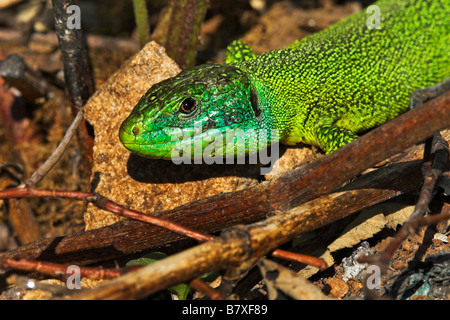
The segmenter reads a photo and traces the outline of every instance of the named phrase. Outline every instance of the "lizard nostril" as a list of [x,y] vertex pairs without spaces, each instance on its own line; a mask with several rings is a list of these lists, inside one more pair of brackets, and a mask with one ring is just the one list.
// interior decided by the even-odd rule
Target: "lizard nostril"
[[136,136],[140,133],[140,129],[139,126],[135,125],[132,129],[133,130],[131,130],[134,135]]

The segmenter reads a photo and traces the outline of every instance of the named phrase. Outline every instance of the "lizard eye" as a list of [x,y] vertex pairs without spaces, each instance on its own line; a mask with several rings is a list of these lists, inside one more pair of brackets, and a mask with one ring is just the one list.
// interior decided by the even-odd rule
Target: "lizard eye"
[[180,108],[180,112],[185,114],[189,114],[196,110],[196,101],[192,98],[186,98],[181,104]]

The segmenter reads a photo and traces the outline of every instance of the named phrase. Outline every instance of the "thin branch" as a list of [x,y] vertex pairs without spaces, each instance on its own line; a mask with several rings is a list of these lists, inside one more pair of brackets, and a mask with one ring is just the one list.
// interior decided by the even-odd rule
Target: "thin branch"
[[[64,265],[33,260],[30,260],[22,258],[17,260],[15,259],[4,259],[0,261],[0,267],[3,269],[12,269],[19,270],[36,272],[65,279],[68,275],[67,274],[68,265]],[[98,280],[118,278],[117,277],[123,274],[127,271],[127,268],[121,269],[111,269],[95,268],[91,268],[82,267],[80,270],[80,276]]]
[[[0,268],[5,269],[10,269],[34,272],[38,272],[44,274],[64,279],[71,275],[67,273],[69,265],[64,265],[33,260],[23,259],[16,260],[8,258],[9,259],[0,260]],[[84,267],[80,267],[80,277],[85,277],[91,279],[97,280],[114,279],[128,272],[142,268],[142,266],[135,266],[131,267],[127,267],[119,269],[90,268]],[[188,283],[193,288],[201,292],[213,300],[223,300],[222,294],[212,288],[206,283],[199,278],[195,278]]]
[[76,116],[71,124],[67,130],[63,138],[57,147],[53,152],[50,157],[46,160],[42,166],[37,169],[27,181],[26,184],[34,186],[41,181],[60,159],[63,155],[69,144],[72,138],[76,133],[78,128],[84,117],[84,110],[79,110]]
[[[0,199],[40,197],[53,197],[86,201],[90,202],[99,208],[106,210],[120,216],[158,226],[198,241],[208,241],[215,238],[210,235],[196,231],[190,228],[185,227],[177,223],[172,222],[166,219],[146,214],[130,209],[124,207],[94,192],[84,192],[74,191],[56,190],[36,189],[30,186],[26,186],[18,188],[11,188],[0,191]],[[322,259],[277,249],[271,253],[275,257],[289,260],[293,260],[315,266],[322,270],[327,268],[325,261]]]
[[[361,262],[369,262],[377,265],[384,271],[386,271],[389,261],[392,257],[395,251],[408,236],[416,232],[418,228],[424,225],[423,223],[429,224],[433,220],[432,216],[424,220],[423,217],[427,211],[432,198],[435,185],[438,179],[445,170],[446,170],[449,156],[449,146],[439,133],[433,139],[432,148],[429,155],[425,152],[424,157],[429,160],[424,163],[425,171],[425,178],[417,203],[411,216],[407,222],[405,222],[402,228],[383,252],[374,256],[367,256],[361,257]],[[437,219],[445,218],[446,216],[444,212],[437,217]],[[448,206],[445,211],[449,211]]]
[[68,17],[72,14],[67,11],[69,7],[76,4],[73,0],[53,0],[53,7],[56,33],[58,37],[60,49],[63,55],[64,69],[64,74],[66,89],[73,102],[73,106],[78,110],[83,107],[91,95],[94,89],[94,83],[89,64],[86,45],[83,33],[81,28],[73,27],[68,27]]
[[72,108],[73,112],[76,116],[70,127],[67,131],[63,139],[56,149],[43,165],[32,176],[27,183],[33,185],[39,182],[54,166],[66,149],[68,144],[75,132],[78,132],[79,142],[85,156],[87,162],[86,167],[91,167],[93,139],[89,136],[83,115],[82,108],[89,98],[94,90],[94,84],[89,65],[85,40],[82,32],[80,28],[69,28],[67,23],[69,14],[66,10],[74,3],[69,0],[53,0],[53,7],[55,22],[55,28],[63,58],[64,66],[64,76],[66,89],[72,102]]
[[164,228],[183,235],[187,237],[195,239],[199,241],[207,241],[212,239],[213,237],[182,226],[163,218],[146,214],[130,209],[124,207],[94,192],[67,191],[65,190],[56,190],[36,189],[30,186],[24,186],[17,188],[11,188],[0,191],[0,199],[21,198],[55,197],[69,199],[86,201],[90,202],[101,209],[107,210],[121,216],[140,221]]
[[[440,134],[436,134],[432,140],[430,154],[430,159],[424,163],[425,175],[424,183],[418,201],[411,218],[412,219],[423,217],[427,210],[432,197],[433,191],[436,183],[438,179],[446,169],[449,157],[449,144],[444,140]],[[424,157],[429,157],[426,153]]]
[[270,254],[274,257],[283,259],[288,260],[296,261],[304,264],[308,264],[308,265],[317,267],[318,269],[322,271],[327,269],[328,267],[327,263],[321,258],[314,257],[292,252],[285,251],[285,250],[278,249],[274,251]]
[[419,216],[414,217],[406,222],[394,238],[384,250],[380,253],[376,255],[370,256],[361,256],[358,260],[362,263],[368,263],[380,266],[382,271],[386,271],[387,266],[389,261],[392,257],[403,241],[410,235],[418,231],[419,228],[426,226],[433,225],[441,221],[444,221],[450,219],[450,205],[444,205],[441,213],[437,215],[423,217]]
[[130,209],[125,208],[101,196],[98,196],[96,201],[93,203],[100,208],[107,210],[120,216],[126,217],[131,219],[140,221],[152,224],[166,229],[196,240],[199,241],[206,241],[211,240],[215,237],[194,230],[190,228],[185,227],[181,225],[170,221],[166,219],[146,214]]
[[446,204],[443,208],[441,213],[437,215],[422,217],[417,217],[413,219],[406,222],[386,248],[380,253],[376,255],[370,256],[362,256],[357,259],[361,263],[367,263],[377,265],[380,267],[383,272],[385,272],[390,258],[394,255],[395,250],[397,250],[403,241],[410,235],[416,232],[422,227],[427,226],[433,225],[441,221],[450,220],[450,205]]
[[201,292],[212,299],[213,300],[224,300],[223,296],[216,290],[215,290],[209,286],[209,285],[199,278],[195,278],[189,282],[189,285],[193,288]]

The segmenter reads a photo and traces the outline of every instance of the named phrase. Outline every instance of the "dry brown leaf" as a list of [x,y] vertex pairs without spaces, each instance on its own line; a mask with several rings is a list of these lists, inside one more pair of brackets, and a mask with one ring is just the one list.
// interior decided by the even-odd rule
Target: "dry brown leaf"
[[291,297],[298,300],[328,300],[329,298],[321,292],[321,290],[304,278],[296,273],[272,261],[265,259],[261,259],[258,264],[264,279],[267,289],[268,289],[269,299],[276,299],[278,295],[277,293],[277,289]]
[[400,226],[407,221],[413,212],[414,210],[414,206],[409,206],[405,207],[400,203],[392,203],[390,207],[387,208],[390,209],[394,209],[392,213],[386,215],[386,218],[387,222],[386,227],[390,228],[394,230],[397,230],[398,226]]
[[331,253],[340,249],[352,247],[362,241],[371,237],[375,234],[382,230],[386,224],[386,219],[382,213],[375,214],[371,211],[366,211],[364,210],[351,224],[347,226],[345,230],[342,233],[334,242],[329,245],[328,249]]
[[[336,240],[329,244],[325,253],[319,256],[327,262],[328,266],[332,266],[334,263],[331,253],[341,249],[355,246],[362,241],[370,238],[382,230],[386,227],[396,230],[397,226],[403,224],[410,216],[415,206],[406,206],[402,203],[392,201],[379,204],[361,211],[357,218],[350,223]],[[318,272],[317,268],[308,266],[299,272],[303,277],[308,278]]]
[[360,242],[369,238],[379,232],[385,227],[391,228],[396,230],[397,226],[403,224],[410,216],[415,206],[405,206],[405,204],[397,202],[385,202],[361,211],[357,218],[350,224],[349,224],[341,234],[341,236],[328,246],[328,251],[333,252],[348,247],[352,247]]

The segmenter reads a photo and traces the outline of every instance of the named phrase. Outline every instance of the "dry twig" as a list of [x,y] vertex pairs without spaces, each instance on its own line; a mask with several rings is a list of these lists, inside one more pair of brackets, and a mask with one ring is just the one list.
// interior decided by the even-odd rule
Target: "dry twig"
[[[69,266],[32,260],[22,259],[17,260],[13,259],[5,259],[0,261],[0,267],[4,269],[12,269],[26,271],[36,272],[64,279],[71,275],[66,273]],[[80,267],[80,277],[85,277],[91,279],[103,280],[106,279],[114,279],[127,272],[141,268],[141,266],[134,266],[132,267],[127,267],[119,269],[112,269],[94,268]],[[189,285],[214,300],[223,300],[223,296],[199,278],[195,278],[189,282]],[[66,290],[64,294],[69,294]]]
[[87,158],[89,163],[88,167],[91,167],[92,159],[92,152],[93,140],[88,133],[86,124],[83,117],[84,113],[82,108],[91,95],[94,89],[93,79],[91,75],[87,54],[87,50],[81,29],[69,29],[67,26],[67,20],[68,14],[65,9],[73,3],[69,0],[53,0],[53,6],[55,17],[55,27],[63,57],[64,63],[64,73],[66,89],[73,104],[73,109],[76,116],[68,130],[66,132],[63,139],[53,153],[35,173],[31,177],[26,184],[36,185],[54,166],[62,156],[74,134],[78,133],[79,140],[84,152],[83,153]]

